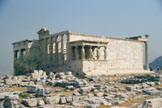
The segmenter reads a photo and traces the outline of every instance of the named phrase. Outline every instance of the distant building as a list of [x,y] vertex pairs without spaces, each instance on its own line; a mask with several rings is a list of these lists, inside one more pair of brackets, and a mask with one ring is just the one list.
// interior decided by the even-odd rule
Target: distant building
[[[149,71],[148,60],[148,37],[147,35],[143,36],[132,37],[124,39],[118,38],[98,36],[96,35],[81,34],[77,33],[73,33],[67,30],[68,31],[58,32],[60,33],[51,34],[50,31],[45,28],[43,28],[37,32],[40,39],[36,40],[31,40],[29,39],[13,43],[14,49],[14,59],[18,59],[20,54],[30,53],[34,53],[38,54],[39,53],[45,71],[50,72],[55,72],[72,71],[77,74],[98,75],[106,74],[125,73],[140,73],[147,72]],[[143,62],[144,58],[143,56],[144,52],[143,52],[145,48],[145,58],[146,70],[144,70],[143,66]],[[143,48],[143,44],[145,44],[145,47]]]

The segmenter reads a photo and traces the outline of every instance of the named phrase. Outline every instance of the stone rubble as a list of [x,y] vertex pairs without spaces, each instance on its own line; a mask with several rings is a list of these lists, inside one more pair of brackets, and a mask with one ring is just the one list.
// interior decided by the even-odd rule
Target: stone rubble
[[162,106],[162,98],[156,98],[152,99],[149,99],[144,101],[144,103],[140,106],[138,107],[141,108],[161,108]]
[[30,93],[36,93],[37,89],[42,88],[44,87],[41,85],[30,85],[28,86],[27,87],[27,92]]
[[153,75],[148,74],[144,75],[135,75],[128,78],[122,78],[118,80],[122,83],[132,84],[136,84],[146,82],[154,82],[162,80],[162,75]]
[[[34,73],[31,73],[25,76],[6,76],[1,78],[0,87],[0,107],[11,108],[27,108],[25,107],[50,108],[54,107],[58,108],[68,107],[72,108],[73,107],[98,108],[100,106],[108,106],[114,108],[123,108],[118,106],[122,104],[130,101],[130,99],[137,99],[150,97],[153,99],[145,100],[143,104],[134,103],[130,106],[125,108],[139,107],[140,108],[160,108],[157,106],[161,106],[162,95],[162,84],[161,75],[135,75],[128,77],[118,77],[115,79],[103,77],[97,76],[88,76],[83,79],[73,76],[72,72],[68,71],[69,72],[64,72],[56,73],[50,72],[48,76],[45,71],[39,70],[35,70]],[[16,90],[8,91],[5,90],[12,88],[24,88],[25,86],[26,90],[20,91]],[[120,84],[125,84],[125,86],[121,87]]]

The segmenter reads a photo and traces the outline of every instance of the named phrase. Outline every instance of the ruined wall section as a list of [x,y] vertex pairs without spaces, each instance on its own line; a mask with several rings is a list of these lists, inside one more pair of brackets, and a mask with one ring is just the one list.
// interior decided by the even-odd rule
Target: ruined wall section
[[34,40],[31,47],[29,51],[29,54],[34,55],[38,55],[40,51],[40,47],[39,40]]
[[42,61],[44,68],[45,71],[47,72],[51,72],[51,71],[55,72],[66,71],[67,69],[68,60],[66,59],[68,59],[67,52],[68,36],[69,31],[65,31],[53,34],[50,34],[49,30],[48,30],[44,28],[42,28],[39,32],[38,30],[39,42],[40,46],[40,50]]
[[[16,47],[18,48],[22,48],[21,51],[22,51],[23,49],[24,53],[20,52],[22,53],[17,57],[14,58],[14,75],[26,75],[24,74],[33,72],[33,70],[39,69],[43,69],[42,66],[41,61],[42,63],[42,59],[39,52],[40,52],[39,41],[37,40],[32,40],[32,43],[25,44],[24,46]],[[30,47],[25,47],[28,46],[29,46],[30,44]]]
[[47,52],[46,47],[46,40],[41,39],[39,38],[40,52],[40,53],[42,60],[43,65],[46,65],[46,50]]

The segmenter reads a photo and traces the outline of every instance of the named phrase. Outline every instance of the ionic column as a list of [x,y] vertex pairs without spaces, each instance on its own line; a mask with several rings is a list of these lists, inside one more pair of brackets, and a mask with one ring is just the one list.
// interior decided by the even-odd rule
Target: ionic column
[[85,51],[84,46],[82,46],[81,51],[82,60],[86,59],[85,58]]
[[55,41],[56,46],[55,49],[55,63],[58,64],[58,41],[57,40],[58,36],[56,36]]
[[100,47],[97,47],[97,60],[101,59],[100,58]]
[[58,53],[58,45],[57,40],[58,36],[56,36],[55,39],[55,53]]
[[66,50],[66,58],[68,62],[71,60],[72,60],[71,54],[72,56],[72,51],[70,50],[72,50],[69,43],[70,41],[70,34],[68,33],[64,35],[68,36],[67,37]]
[[107,60],[107,47],[104,47],[104,60]]
[[63,55],[64,51],[64,35],[62,35],[61,38],[61,52]]
[[150,70],[149,69],[148,56],[148,42],[146,40],[145,45],[145,60],[146,70]]
[[64,63],[64,35],[65,34],[61,35],[61,50],[62,56],[61,59],[63,65]]
[[52,60],[53,60],[52,56],[53,52],[53,40],[52,42],[53,38],[51,36],[50,41],[50,64],[52,64]]
[[47,46],[48,48],[47,42],[47,38],[45,38],[44,41],[45,48],[44,57],[44,63],[46,66],[47,62],[47,52],[48,54]]

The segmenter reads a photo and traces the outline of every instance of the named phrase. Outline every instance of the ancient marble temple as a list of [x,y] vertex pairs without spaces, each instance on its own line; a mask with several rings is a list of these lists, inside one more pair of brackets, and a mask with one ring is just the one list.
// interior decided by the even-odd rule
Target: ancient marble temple
[[[34,40],[28,39],[21,41],[13,43],[14,49],[14,59],[19,59],[19,55],[29,53],[39,53],[46,71],[49,72],[58,72],[71,71],[77,74],[96,75],[102,75],[120,73],[140,73],[147,72],[149,71],[148,60],[148,35],[132,37],[124,39],[118,38],[100,36],[94,35],[74,33],[70,32],[69,30],[60,32],[53,34],[49,33],[51,32],[45,28],[43,28],[37,32],[39,38],[38,40]],[[146,69],[143,68],[144,65],[144,61],[146,65]]]

